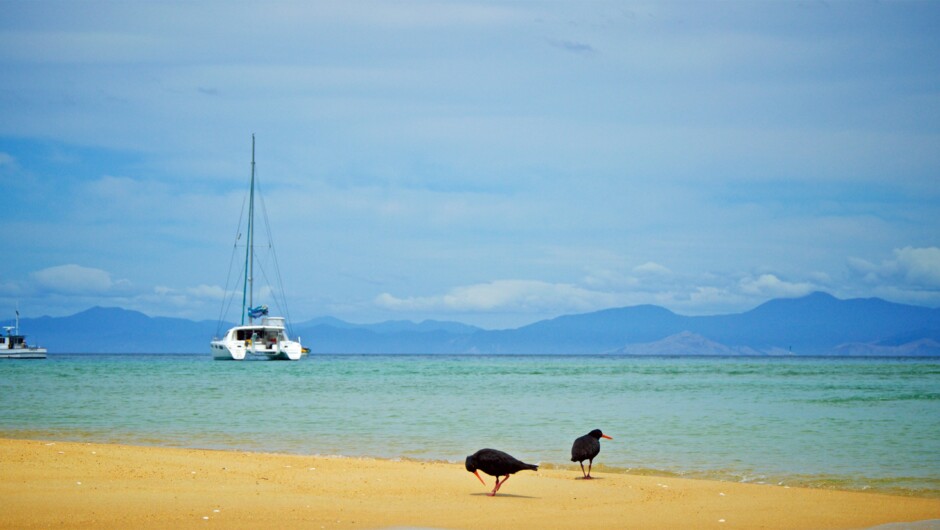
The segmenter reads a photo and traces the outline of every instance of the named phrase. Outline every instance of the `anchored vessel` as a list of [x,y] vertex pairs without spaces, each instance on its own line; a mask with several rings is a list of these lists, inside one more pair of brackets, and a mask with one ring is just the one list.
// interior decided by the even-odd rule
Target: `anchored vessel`
[[36,346],[29,346],[25,339],[25,335],[21,335],[19,331],[19,313],[17,309],[16,316],[15,326],[7,326],[3,328],[5,332],[0,338],[0,358],[17,359],[46,359],[47,349]]
[[287,334],[284,317],[263,317],[260,324],[252,324],[235,326],[228,330],[224,337],[211,341],[212,357],[217,360],[242,360],[253,357],[275,360],[300,360],[306,353],[300,342],[290,340]]
[[[230,328],[225,335],[212,341],[210,347],[214,360],[243,360],[248,359],[299,360],[309,352],[303,347],[299,339],[291,341],[287,332],[287,322],[285,317],[268,316],[268,307],[264,305],[253,307],[253,289],[255,229],[254,215],[255,203],[255,138],[252,134],[251,182],[249,192],[247,234],[242,296],[241,324]],[[260,323],[256,323],[254,319],[260,319]]]

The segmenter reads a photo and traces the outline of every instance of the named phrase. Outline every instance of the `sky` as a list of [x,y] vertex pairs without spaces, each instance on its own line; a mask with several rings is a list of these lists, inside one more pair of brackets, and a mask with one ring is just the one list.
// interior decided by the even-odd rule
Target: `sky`
[[0,318],[70,315],[94,306],[130,308],[152,316],[231,321],[225,294],[240,291],[237,236],[251,172],[252,134],[256,139],[256,174],[286,296],[276,307],[257,273],[255,303],[267,303],[297,322],[328,315],[354,322],[452,320],[494,329],[515,327],[551,317],[649,303],[689,316],[746,311],[770,299],[826,291],[840,298],[877,297],[900,303],[940,306],[940,2],[816,1],[631,2],[627,1],[364,1],[332,2],[0,0],[0,223],[4,256],[0,262]]

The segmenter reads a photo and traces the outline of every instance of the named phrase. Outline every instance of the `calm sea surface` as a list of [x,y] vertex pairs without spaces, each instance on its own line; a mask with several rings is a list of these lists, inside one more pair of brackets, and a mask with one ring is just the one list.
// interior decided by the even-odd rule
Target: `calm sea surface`
[[457,461],[481,447],[497,447],[529,462],[568,467],[572,439],[597,427],[615,438],[603,441],[595,470],[603,472],[631,471],[750,482],[859,489],[940,497],[940,359],[739,358],[580,356],[490,356],[316,355],[299,362],[215,362],[205,355],[54,355],[43,361],[0,361],[0,436],[313,454]]

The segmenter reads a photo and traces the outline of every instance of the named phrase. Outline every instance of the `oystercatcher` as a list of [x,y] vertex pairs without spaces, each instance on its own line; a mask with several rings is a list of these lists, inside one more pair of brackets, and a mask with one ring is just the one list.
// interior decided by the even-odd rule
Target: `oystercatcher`
[[468,471],[476,475],[479,480],[485,485],[485,481],[479,476],[478,469],[487,474],[496,477],[496,484],[489,496],[494,496],[500,488],[508,479],[510,475],[522,470],[538,470],[538,465],[527,464],[502,451],[486,448],[480,450],[466,458],[465,466]]
[[[571,451],[571,461],[580,463],[584,479],[591,479],[590,471],[592,466],[593,460],[600,452],[600,438],[612,439],[611,437],[604,434],[598,429],[594,429],[589,433],[576,439],[573,444]],[[589,467],[587,473],[584,472],[583,464],[583,460],[589,460]]]

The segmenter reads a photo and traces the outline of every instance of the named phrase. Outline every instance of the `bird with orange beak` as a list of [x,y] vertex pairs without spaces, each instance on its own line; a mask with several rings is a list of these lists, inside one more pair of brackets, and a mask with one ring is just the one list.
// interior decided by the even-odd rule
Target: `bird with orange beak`
[[[571,461],[578,462],[581,466],[584,479],[592,479],[590,474],[594,458],[600,453],[600,438],[612,439],[610,436],[603,434],[600,429],[594,429],[589,433],[576,439],[573,444],[571,451]],[[589,467],[587,472],[585,473],[583,465],[583,460],[589,460]]]
[[465,466],[468,471],[476,475],[485,486],[485,482],[477,471],[482,471],[487,474],[496,477],[496,485],[488,496],[494,496],[510,475],[522,470],[538,470],[538,465],[527,464],[502,451],[486,448],[480,450],[466,458]]

